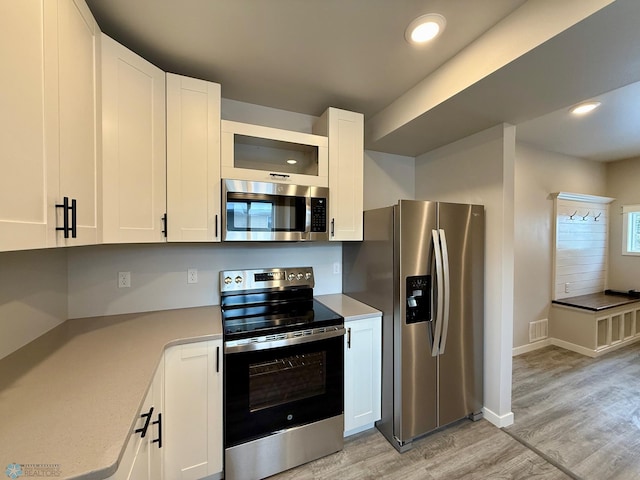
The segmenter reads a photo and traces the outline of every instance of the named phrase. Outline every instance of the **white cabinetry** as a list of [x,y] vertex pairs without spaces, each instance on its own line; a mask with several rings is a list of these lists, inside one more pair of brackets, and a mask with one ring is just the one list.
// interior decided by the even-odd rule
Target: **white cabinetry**
[[164,218],[166,211],[166,142],[165,73],[153,65],[110,38],[102,35],[103,178],[103,243],[150,242],[164,241]]
[[222,340],[213,340],[170,347],[165,353],[165,394],[164,401],[166,440],[163,445],[164,455],[164,476],[167,480],[171,479],[194,480],[214,475],[221,479],[223,467],[222,422]]
[[379,420],[381,415],[381,315],[375,315],[363,319],[346,321],[345,326],[347,333],[345,337],[344,414],[344,424],[345,436],[353,434],[372,427],[375,421]]
[[[326,187],[328,186],[328,173],[327,138],[323,136],[237,122],[221,120],[222,163],[221,174],[223,178]],[[288,160],[295,160],[295,163],[288,163]]]
[[314,133],[327,136],[329,140],[329,184],[330,198],[329,202],[330,218],[330,240],[338,241],[363,240],[363,173],[364,151],[364,118],[362,114],[329,107],[314,125]]
[[154,379],[145,399],[138,419],[130,436],[117,471],[109,480],[157,480],[162,478],[162,458],[161,454],[162,440],[162,412],[163,376],[163,366],[162,361],[157,369]]
[[166,77],[167,101],[167,211],[169,226],[167,234],[169,241],[220,241],[220,205],[221,193],[220,170],[220,85],[205,81],[167,73]]
[[[0,250],[11,250],[94,243],[98,236],[97,200],[98,196],[98,137],[99,115],[97,61],[99,38],[99,29],[83,0],[60,0],[56,1],[5,2],[2,6],[3,27],[0,31],[0,60],[8,73],[0,78],[0,89],[7,93],[0,101],[0,143],[2,147],[0,166],[5,174],[0,177]],[[70,226],[76,226],[76,238],[65,239],[63,232],[56,231],[57,226],[62,227],[63,214],[55,205],[62,204],[63,197],[76,200],[76,225],[71,224],[71,212],[66,211]]]

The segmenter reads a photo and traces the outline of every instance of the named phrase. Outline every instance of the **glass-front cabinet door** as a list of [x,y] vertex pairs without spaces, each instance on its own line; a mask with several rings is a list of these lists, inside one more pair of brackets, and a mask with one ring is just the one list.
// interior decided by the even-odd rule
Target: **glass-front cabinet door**
[[262,181],[328,187],[328,138],[323,136],[223,120],[221,127],[221,139],[222,145],[221,172],[223,178]]

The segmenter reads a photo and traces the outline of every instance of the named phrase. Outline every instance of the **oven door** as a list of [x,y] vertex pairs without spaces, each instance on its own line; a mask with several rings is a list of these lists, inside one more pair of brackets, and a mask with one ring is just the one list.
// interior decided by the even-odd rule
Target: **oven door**
[[328,334],[321,334],[322,340],[313,340],[314,335],[283,341],[291,344],[262,349],[254,344],[247,345],[247,351],[225,352],[225,449],[293,427],[333,417],[343,413],[343,341],[344,329]]

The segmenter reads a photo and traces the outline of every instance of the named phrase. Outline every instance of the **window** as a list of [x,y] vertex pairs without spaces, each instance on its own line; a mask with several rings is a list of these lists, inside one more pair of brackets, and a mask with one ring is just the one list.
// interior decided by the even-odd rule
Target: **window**
[[623,208],[623,218],[622,255],[640,255],[640,205],[625,205]]

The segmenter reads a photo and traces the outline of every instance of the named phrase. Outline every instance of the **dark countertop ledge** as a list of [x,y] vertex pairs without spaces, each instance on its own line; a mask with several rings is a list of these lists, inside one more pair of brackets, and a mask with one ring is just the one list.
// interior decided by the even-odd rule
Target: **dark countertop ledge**
[[620,294],[606,294],[604,292],[590,294],[565,298],[556,300],[552,300],[552,304],[567,306],[596,312],[629,304],[640,302],[640,298],[636,296]]

